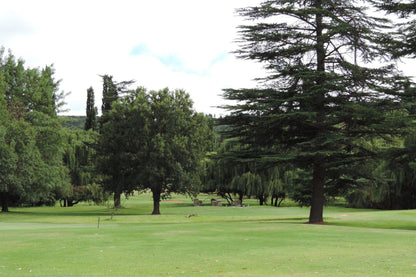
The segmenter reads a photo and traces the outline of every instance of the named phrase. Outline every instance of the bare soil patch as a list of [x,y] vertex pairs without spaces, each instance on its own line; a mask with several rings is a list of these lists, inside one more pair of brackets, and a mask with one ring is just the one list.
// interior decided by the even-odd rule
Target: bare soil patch
[[185,201],[183,200],[163,200],[163,202],[170,203],[182,203]]

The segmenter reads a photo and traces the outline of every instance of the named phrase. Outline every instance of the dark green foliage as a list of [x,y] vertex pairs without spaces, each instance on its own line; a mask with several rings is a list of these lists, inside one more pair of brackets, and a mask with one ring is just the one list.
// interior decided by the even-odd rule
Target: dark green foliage
[[153,214],[160,214],[159,203],[162,197],[167,197],[171,192],[184,193],[194,193],[198,191],[199,177],[203,156],[210,146],[210,137],[209,121],[202,115],[195,112],[188,94],[181,90],[173,91],[165,90],[146,92],[143,88],[139,88],[122,99],[114,103],[107,122],[102,129],[99,148],[100,154],[99,168],[105,177],[103,185],[106,190],[116,193],[128,193],[134,190],[149,189],[153,192],[154,207]]
[[104,125],[107,120],[108,115],[111,108],[112,103],[118,99],[118,93],[116,85],[113,80],[113,76],[105,75],[100,77],[104,78],[103,79],[102,105],[101,109],[102,115],[100,121],[101,126]]
[[[133,81],[125,81],[118,83],[114,81],[112,76],[108,75],[103,75],[103,91],[102,106],[101,110],[102,114],[99,121],[100,125],[100,133],[104,132],[104,126],[109,120],[110,115],[109,114],[112,108],[113,103],[119,100],[120,96],[128,91],[129,86],[135,82]],[[107,191],[114,192],[114,207],[120,207],[121,203],[121,193],[126,191],[121,188],[122,184],[118,181],[118,177],[111,182],[111,189],[108,188],[108,181],[107,184]],[[117,173],[118,166],[112,169],[108,168],[103,170],[103,171],[108,173],[113,172],[106,176],[113,176],[119,175],[124,173],[121,172]],[[108,132],[112,132],[112,130],[107,130]]]
[[[355,163],[366,159],[376,154],[373,150],[366,147],[362,142],[378,137],[386,139],[393,135],[400,135],[405,125],[400,118],[393,116],[389,112],[400,108],[401,95],[404,90],[406,79],[400,77],[392,63],[385,62],[382,67],[374,68],[369,63],[382,59],[389,59],[388,55],[378,43],[387,36],[383,32],[388,23],[385,19],[374,18],[367,14],[364,6],[360,6],[354,1],[330,1],[324,0],[306,1],[283,0],[279,1],[265,1],[259,6],[240,10],[240,14],[246,18],[259,21],[250,25],[240,27],[241,47],[238,53],[241,58],[254,60],[264,63],[269,74],[262,79],[262,88],[250,89],[228,89],[223,93],[226,99],[238,101],[238,104],[227,107],[232,113],[222,122],[233,127],[228,136],[239,138],[240,142],[248,147],[233,154],[239,159],[264,162],[270,165],[290,162],[310,173],[312,193],[311,204],[310,223],[322,222],[325,187],[329,181],[340,178],[346,169]],[[364,0],[363,5],[370,3]]]
[[103,79],[103,91],[102,104],[101,111],[102,115],[100,118],[100,126],[103,126],[107,122],[109,111],[110,113],[112,103],[118,100],[120,96],[121,96],[129,91],[128,87],[134,83],[133,79],[129,81],[116,82],[113,80],[113,76],[109,75],[104,75],[100,77],[104,78]]
[[416,57],[416,20],[413,18],[416,13],[416,5],[415,1],[411,0],[384,0],[382,1],[375,1],[378,8],[385,11],[390,14],[396,14],[401,18],[400,23],[396,24],[396,30],[391,33],[393,39],[388,39],[385,41],[387,48],[393,53],[395,58],[406,57]]
[[84,130],[86,121],[86,116],[60,116],[62,122],[62,126],[65,128],[71,129],[74,130]]
[[84,129],[87,131],[91,129],[94,131],[97,130],[97,114],[98,112],[96,107],[95,106],[95,100],[94,91],[92,87],[91,87],[87,90],[87,94],[86,113],[86,119]]

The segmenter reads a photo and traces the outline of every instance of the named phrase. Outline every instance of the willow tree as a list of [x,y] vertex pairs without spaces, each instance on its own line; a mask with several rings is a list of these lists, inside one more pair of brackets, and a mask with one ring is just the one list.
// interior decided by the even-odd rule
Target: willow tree
[[[245,150],[235,154],[239,159],[256,160],[271,165],[285,162],[289,162],[311,173],[312,198],[309,223],[323,223],[324,194],[328,173],[334,178],[335,173],[345,167],[375,154],[371,149],[367,149],[362,142],[377,137],[387,138],[401,131],[401,126],[390,112],[400,105],[400,92],[403,91],[402,79],[396,71],[394,64],[389,62],[389,53],[379,46],[379,42],[386,39],[384,30],[390,24],[387,20],[370,16],[365,8],[371,1],[333,0],[275,0],[262,2],[259,6],[240,9],[238,13],[253,23],[240,26],[241,46],[237,53],[240,58],[253,60],[263,63],[267,72],[265,77],[259,79],[260,83],[259,88],[249,89],[225,89],[224,94],[226,99],[237,101],[237,104],[226,107],[231,112],[222,123],[232,126],[229,136],[239,137],[243,145],[249,145]],[[383,60],[383,65],[375,67],[374,63]],[[285,149],[284,155],[279,149]]]

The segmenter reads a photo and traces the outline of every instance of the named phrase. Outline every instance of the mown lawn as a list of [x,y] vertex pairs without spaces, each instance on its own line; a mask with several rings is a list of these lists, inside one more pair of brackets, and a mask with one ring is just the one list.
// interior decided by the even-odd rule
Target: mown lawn
[[[162,216],[150,216],[152,205],[149,195],[124,200],[124,208],[117,211],[104,207],[90,206],[86,204],[68,208],[53,207],[29,208],[11,208],[11,213],[0,215],[0,276],[416,276],[416,211],[390,211],[356,210],[330,206],[325,209],[326,225],[306,225],[309,209],[293,207],[260,207],[251,202],[249,207],[240,208],[226,207],[193,207],[190,198],[181,203],[165,202],[161,205]],[[207,197],[203,203],[210,203]],[[188,218],[191,213],[197,215]],[[101,223],[98,229],[98,217]]]

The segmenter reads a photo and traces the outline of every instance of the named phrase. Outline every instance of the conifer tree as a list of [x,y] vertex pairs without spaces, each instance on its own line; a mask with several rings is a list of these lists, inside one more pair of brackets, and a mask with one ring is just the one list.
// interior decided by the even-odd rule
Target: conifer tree
[[95,106],[95,100],[94,91],[92,87],[90,87],[87,91],[87,96],[86,111],[86,115],[85,130],[89,130],[91,129],[95,131],[97,127],[97,109]]
[[409,57],[416,58],[416,20],[413,15],[416,15],[416,2],[413,0],[385,0],[381,1],[377,0],[377,7],[385,11],[390,14],[394,14],[398,15],[402,19],[401,23],[397,24],[397,30],[391,34],[393,34],[394,40],[389,41],[390,50],[394,53],[394,56],[398,58],[403,57]]
[[[238,137],[247,148],[234,154],[238,159],[253,160],[270,165],[290,162],[311,173],[312,198],[309,223],[323,223],[323,212],[325,187],[330,178],[336,180],[342,173],[342,169],[375,154],[364,143],[376,137],[387,138],[402,131],[400,123],[394,117],[392,111],[400,107],[400,94],[403,90],[402,79],[389,61],[389,55],[378,43],[387,37],[382,31],[389,26],[388,21],[368,15],[365,7],[372,1],[330,0],[275,0],[264,2],[258,6],[240,9],[240,15],[254,22],[240,27],[241,43],[240,50],[236,52],[240,58],[253,60],[263,63],[268,75],[260,79],[261,87],[252,89],[225,89],[224,94],[226,99],[237,101],[237,104],[226,107],[231,113],[221,123],[232,126],[229,136]],[[384,66],[376,67],[370,63],[383,59]],[[285,149],[284,155],[279,149]]]
[[118,94],[116,86],[113,80],[113,77],[109,75],[104,75],[102,76],[103,82],[102,103],[101,112],[102,113],[100,121],[100,128],[107,122],[108,118],[108,114],[111,109],[111,104],[118,99]]

